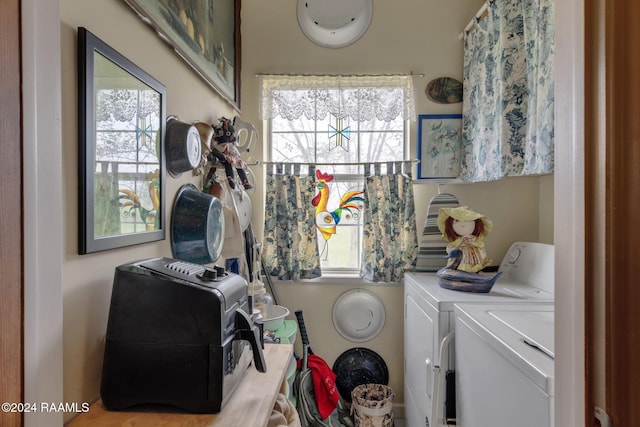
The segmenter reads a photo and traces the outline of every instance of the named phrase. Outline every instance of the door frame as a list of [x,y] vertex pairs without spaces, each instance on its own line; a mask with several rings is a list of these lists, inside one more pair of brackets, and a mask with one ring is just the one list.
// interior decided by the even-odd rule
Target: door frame
[[640,224],[633,222],[640,207],[640,121],[640,79],[636,76],[640,65],[640,4],[633,0],[585,0],[584,117],[584,201],[585,221],[582,235],[589,238],[584,239],[585,355],[585,375],[584,414],[586,422],[579,425],[594,426],[600,425],[594,415],[596,407],[602,409],[613,426],[629,425],[640,418],[640,408],[636,403],[640,393],[640,335],[637,331],[640,315],[637,304],[640,299],[640,289],[637,285],[637,242],[640,238]]
[[[73,117],[62,118],[61,97],[61,29],[64,25],[60,18],[60,0],[21,0],[22,47],[23,149],[23,210],[24,220],[23,243],[25,257],[24,280],[24,402],[63,402],[63,261],[65,254],[65,224],[63,217],[62,121],[73,123]],[[63,412],[38,412],[24,413],[24,427],[63,425]]]
[[554,230],[555,260],[555,305],[557,315],[555,325],[555,375],[554,386],[555,426],[585,426],[585,280],[584,227],[585,209],[584,154],[584,84],[585,80],[584,33],[584,0],[564,0],[555,2],[555,112]]
[[[637,330],[640,323],[640,311],[637,306],[640,299],[640,288],[637,283],[638,271],[637,255],[639,251],[637,243],[640,239],[640,226],[636,219],[640,210],[640,81],[637,73],[640,68],[640,4],[635,0],[619,0],[594,3],[602,6],[604,29],[604,53],[596,64],[605,64],[605,102],[594,108],[598,118],[604,118],[604,135],[592,143],[592,151],[603,154],[604,172],[594,184],[595,189],[604,188],[604,217],[602,223],[593,226],[603,227],[605,234],[605,256],[601,259],[587,259],[588,265],[604,261],[604,281],[601,288],[605,296],[604,300],[594,299],[591,305],[599,308],[603,314],[605,335],[604,382],[605,408],[615,426],[631,425],[640,419],[640,407],[637,403],[640,392],[640,335]],[[597,354],[598,346],[591,350]]]

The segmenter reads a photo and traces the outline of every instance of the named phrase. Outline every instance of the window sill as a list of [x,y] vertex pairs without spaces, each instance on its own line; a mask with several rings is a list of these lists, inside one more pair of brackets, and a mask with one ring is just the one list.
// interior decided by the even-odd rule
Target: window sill
[[318,278],[312,279],[303,279],[297,282],[291,281],[282,281],[272,277],[272,282],[275,284],[311,284],[334,285],[381,286],[398,286],[402,283],[394,282],[371,282],[353,274],[329,274]]

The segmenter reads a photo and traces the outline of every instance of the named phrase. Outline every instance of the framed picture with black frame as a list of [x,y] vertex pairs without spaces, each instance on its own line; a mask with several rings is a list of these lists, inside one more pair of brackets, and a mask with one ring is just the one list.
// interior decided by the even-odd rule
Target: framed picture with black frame
[[79,27],[78,32],[78,159],[79,254],[85,254],[165,239],[165,156],[164,141],[166,114],[166,87],[85,28]]
[[417,180],[456,180],[460,173],[461,157],[462,114],[427,114],[418,116],[417,133],[417,157],[419,161],[417,168]]

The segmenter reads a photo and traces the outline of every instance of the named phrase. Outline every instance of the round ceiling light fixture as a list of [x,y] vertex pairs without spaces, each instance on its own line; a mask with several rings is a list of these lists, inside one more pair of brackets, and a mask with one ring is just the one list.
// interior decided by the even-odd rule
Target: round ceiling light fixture
[[323,47],[338,48],[352,44],[362,36],[367,30],[371,21],[373,9],[372,0],[297,0],[297,16],[300,27],[305,35],[313,42]]

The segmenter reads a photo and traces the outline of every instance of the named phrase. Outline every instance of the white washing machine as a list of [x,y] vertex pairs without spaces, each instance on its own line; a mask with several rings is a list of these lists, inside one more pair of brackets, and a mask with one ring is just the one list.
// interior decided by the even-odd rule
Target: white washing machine
[[466,427],[553,427],[554,397],[554,304],[537,304],[492,305],[460,304],[455,306],[455,342],[457,350],[456,369],[456,389],[458,393],[457,417],[458,425]]
[[404,351],[405,414],[408,427],[427,427],[455,425],[455,346],[452,338],[455,322],[454,303],[478,303],[483,304],[538,302],[554,302],[554,245],[529,242],[516,242],[510,248],[499,267],[503,273],[489,293],[471,293],[440,288],[436,273],[406,273],[404,281],[405,322]]

